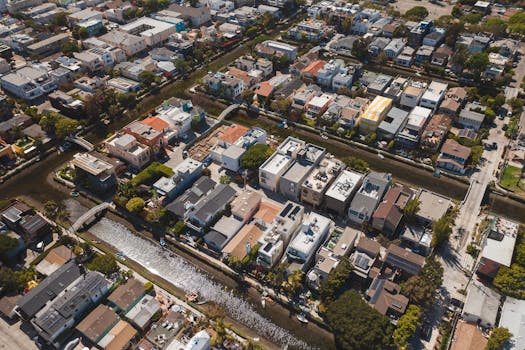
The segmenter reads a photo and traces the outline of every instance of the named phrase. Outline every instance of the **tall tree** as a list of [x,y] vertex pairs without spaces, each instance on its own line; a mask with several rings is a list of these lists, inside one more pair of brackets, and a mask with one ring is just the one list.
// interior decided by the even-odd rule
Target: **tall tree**
[[492,330],[490,337],[486,346],[485,350],[503,350],[505,345],[507,342],[512,336],[512,335],[507,328],[501,327],[497,327]]
[[407,202],[404,209],[404,213],[405,221],[409,224],[415,222],[417,212],[418,213],[420,209],[420,207],[421,201],[415,198],[413,198]]
[[432,223],[432,236],[431,247],[435,247],[447,241],[449,237],[452,232],[452,219],[450,215],[444,214],[441,218],[437,220]]
[[337,349],[350,350],[382,350],[391,346],[392,326],[388,317],[384,316],[368,305],[358,293],[352,290],[346,292],[328,306],[326,315],[329,324],[335,336]]
[[407,281],[401,284],[401,293],[409,298],[411,302],[424,308],[430,307],[433,302],[436,291],[442,284],[443,274],[443,268],[439,262],[439,261],[432,257],[429,257],[420,272],[419,275],[410,277]]
[[404,315],[399,319],[397,323],[397,327],[393,335],[394,342],[400,349],[404,349],[407,345],[408,341],[416,332],[417,328],[421,326],[421,322],[420,320],[422,313],[421,308],[415,305],[410,305]]
[[323,280],[320,286],[320,296],[323,303],[328,304],[337,299],[343,288],[350,280],[353,266],[347,258],[343,258],[338,264],[335,268],[331,270],[327,278]]

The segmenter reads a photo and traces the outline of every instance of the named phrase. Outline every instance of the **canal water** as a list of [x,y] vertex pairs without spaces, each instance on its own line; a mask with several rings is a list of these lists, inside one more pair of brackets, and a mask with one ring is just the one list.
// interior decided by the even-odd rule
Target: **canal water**
[[111,245],[121,252],[128,258],[147,268],[150,272],[162,277],[177,287],[187,292],[196,292],[205,300],[213,301],[222,307],[231,317],[265,337],[282,345],[287,344],[296,348],[307,349],[311,347],[305,342],[298,339],[286,330],[276,325],[269,320],[257,313],[253,306],[242,298],[236,295],[233,290],[228,290],[210,278],[193,265],[177,255],[158,246],[149,241],[134,234],[121,224],[103,217],[99,222],[92,226],[89,231],[99,239]]

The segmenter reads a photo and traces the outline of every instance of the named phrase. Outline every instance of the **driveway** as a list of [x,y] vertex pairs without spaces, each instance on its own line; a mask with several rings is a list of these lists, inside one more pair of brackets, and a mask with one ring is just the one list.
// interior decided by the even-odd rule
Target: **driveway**
[[30,336],[21,329],[22,327],[25,331],[27,327],[27,332],[32,336],[36,335],[32,327],[26,324],[22,324],[20,320],[12,325],[10,325],[2,318],[0,318],[0,350],[13,350],[17,349],[30,350],[38,350],[38,348]]

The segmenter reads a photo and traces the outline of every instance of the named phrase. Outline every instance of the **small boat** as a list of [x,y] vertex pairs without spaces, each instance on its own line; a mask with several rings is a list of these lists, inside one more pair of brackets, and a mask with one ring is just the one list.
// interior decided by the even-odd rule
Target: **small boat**
[[266,305],[266,299],[263,297],[261,297],[261,304],[264,309]]
[[160,244],[163,248],[164,247],[166,246],[166,241],[164,239],[160,239]]
[[203,300],[201,301],[196,302],[196,305],[203,305],[209,302],[207,300]]
[[70,194],[71,197],[77,197],[81,194],[79,192],[75,191],[71,191]]
[[304,312],[300,313],[302,314],[297,315],[297,319],[302,323],[307,324],[309,323],[308,319],[306,317],[306,313]]
[[122,261],[126,261],[126,259],[123,253],[121,252],[119,252],[115,254],[118,259]]

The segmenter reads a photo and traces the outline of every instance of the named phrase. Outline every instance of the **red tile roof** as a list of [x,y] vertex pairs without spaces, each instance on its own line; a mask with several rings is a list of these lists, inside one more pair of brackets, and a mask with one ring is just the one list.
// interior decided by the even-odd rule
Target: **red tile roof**
[[234,124],[229,128],[224,131],[219,137],[219,139],[229,144],[233,144],[236,141],[248,131],[249,129],[245,127],[240,125]]
[[273,91],[274,90],[274,86],[269,83],[268,81],[264,81],[259,84],[259,88],[255,91],[256,94],[263,97],[269,97]]
[[169,127],[169,124],[163,120],[157,117],[149,117],[143,120],[142,119],[142,123],[149,126],[154,129],[160,132],[162,132]]
[[312,76],[316,76],[318,71],[323,68],[326,64],[326,61],[318,60],[316,60],[309,64],[306,68],[302,70],[302,74],[311,74]]

